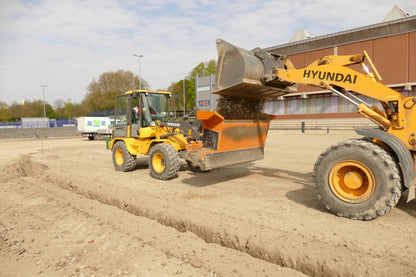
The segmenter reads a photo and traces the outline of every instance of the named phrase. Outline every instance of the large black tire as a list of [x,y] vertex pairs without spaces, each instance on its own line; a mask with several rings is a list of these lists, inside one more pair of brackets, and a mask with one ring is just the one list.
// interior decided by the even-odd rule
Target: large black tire
[[339,216],[362,220],[371,220],[383,215],[392,209],[400,199],[402,186],[401,181],[401,175],[395,158],[384,148],[364,138],[344,141],[330,147],[324,152],[320,156],[315,164],[313,176],[314,180],[314,186],[317,192],[318,197],[324,204],[327,209]]
[[117,141],[114,145],[112,151],[113,163],[116,170],[125,172],[132,171],[136,166],[136,156],[129,153],[124,142],[122,141]]
[[149,154],[150,159],[149,160],[150,175],[157,179],[164,180],[168,180],[174,178],[178,175],[180,164],[180,159],[178,153],[172,145],[165,143],[160,143],[151,147]]

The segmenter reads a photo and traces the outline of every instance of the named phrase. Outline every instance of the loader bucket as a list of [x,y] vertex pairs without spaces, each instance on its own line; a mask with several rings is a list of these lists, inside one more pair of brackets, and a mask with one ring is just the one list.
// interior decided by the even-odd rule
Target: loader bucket
[[216,40],[218,56],[217,71],[214,86],[214,94],[243,97],[265,99],[273,99],[290,92],[296,92],[296,85],[292,83],[279,79],[276,75],[279,69],[284,69],[287,57],[268,53],[259,48],[249,51],[235,46],[221,39]]

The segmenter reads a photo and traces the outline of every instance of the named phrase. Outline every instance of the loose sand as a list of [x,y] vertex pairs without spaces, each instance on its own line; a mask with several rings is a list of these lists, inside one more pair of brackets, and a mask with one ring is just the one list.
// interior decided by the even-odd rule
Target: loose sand
[[264,160],[251,163],[212,170],[206,173],[193,173],[183,161],[178,178],[168,181],[159,181],[150,177],[146,157],[139,158],[136,170],[126,173],[115,171],[112,164],[111,152],[105,149],[105,141],[89,141],[83,138],[20,140],[0,140],[0,272],[0,276],[304,276],[416,276],[416,202],[405,203],[404,199],[389,213],[373,221],[365,222],[340,218],[326,211],[317,198],[312,185],[312,170],[314,162],[321,152],[330,145],[344,139],[356,137],[353,132],[313,132],[302,134],[298,131],[272,131],[268,135]]

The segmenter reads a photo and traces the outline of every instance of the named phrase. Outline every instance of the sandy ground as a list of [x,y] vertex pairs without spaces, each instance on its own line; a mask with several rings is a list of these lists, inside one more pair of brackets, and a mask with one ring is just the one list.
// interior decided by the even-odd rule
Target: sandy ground
[[312,185],[311,173],[315,160],[326,147],[341,140],[357,136],[353,132],[341,131],[328,134],[318,131],[302,134],[298,131],[269,131],[265,159],[253,163],[212,170],[207,173],[193,173],[183,162],[178,178],[168,181],[161,181],[150,178],[146,158],[139,159],[136,170],[126,173],[114,171],[110,151],[105,149],[105,141],[89,141],[83,138],[31,140],[0,140],[0,276],[305,276],[416,276],[416,202],[405,203],[404,199],[388,214],[369,222],[356,221],[338,217],[326,211],[317,198]]

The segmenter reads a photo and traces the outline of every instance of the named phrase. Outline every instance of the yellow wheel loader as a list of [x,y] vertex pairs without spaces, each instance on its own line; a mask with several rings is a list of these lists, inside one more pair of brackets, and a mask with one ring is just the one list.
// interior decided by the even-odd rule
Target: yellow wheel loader
[[150,155],[150,163],[151,175],[156,178],[166,180],[175,177],[179,169],[179,154],[185,150],[187,144],[187,140],[183,134],[174,132],[174,127],[180,123],[167,122],[169,118],[168,103],[170,92],[142,90],[133,90],[117,96],[115,108],[114,126],[109,147],[112,151],[113,163],[116,170],[125,172],[133,170],[136,166],[136,157],[140,155]]
[[219,114],[213,111],[197,111],[196,116],[197,120],[192,123],[185,120],[177,121],[171,118],[168,107],[168,103],[171,93],[161,91],[133,90],[117,96],[115,108],[114,127],[108,147],[112,150],[113,163],[116,170],[125,172],[135,169],[137,156],[149,155],[149,167],[151,177],[162,180],[168,180],[177,176],[182,158],[188,163],[190,169],[196,172],[205,171],[215,168],[258,160],[264,158],[264,147],[270,120],[227,120]]
[[[354,219],[370,220],[382,215],[392,209],[398,202],[402,191],[408,190],[408,202],[415,197],[416,169],[415,161],[416,155],[416,97],[408,97],[380,83],[381,79],[369,56],[364,52],[363,54],[339,56],[324,56],[304,68],[295,69],[287,56],[268,53],[259,48],[250,50],[241,49],[218,38],[217,43],[218,57],[217,72],[214,88],[217,94],[225,96],[271,99],[295,91],[297,84],[321,87],[330,91],[355,105],[359,113],[379,125],[379,129],[359,129],[355,131],[364,138],[344,141],[332,146],[322,153],[316,162],[313,175],[315,188],[318,196],[327,209],[338,215]],[[379,100],[383,109],[368,105],[349,91]],[[362,64],[366,74],[355,71],[348,67],[354,64]],[[369,71],[364,62],[373,68],[374,73]]]

